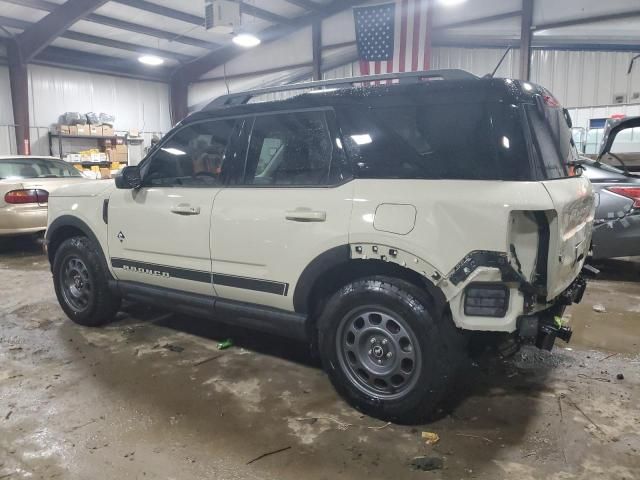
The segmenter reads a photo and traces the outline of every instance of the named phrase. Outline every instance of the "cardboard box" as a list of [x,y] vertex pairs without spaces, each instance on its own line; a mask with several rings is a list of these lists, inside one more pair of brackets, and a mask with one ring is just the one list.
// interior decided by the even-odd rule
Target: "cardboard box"
[[116,142],[116,145],[124,145],[124,137],[117,137],[115,138]]
[[76,136],[78,135],[78,127],[75,125],[71,125],[73,126],[69,126],[69,135]]
[[64,135],[69,135],[70,131],[70,126],[66,125],[58,125],[57,128],[57,133]]
[[130,137],[139,137],[139,130],[137,129],[130,129],[128,133]]
[[79,125],[75,128],[77,128],[77,135],[79,136],[83,136],[87,135],[87,137],[90,133],[89,126],[87,125]]
[[90,135],[95,136],[101,136],[102,134],[102,126],[90,125],[89,128]]
[[66,156],[70,159],[68,161],[72,163],[79,163],[81,160],[81,155],[76,153],[71,153]]
[[111,170],[108,168],[100,168],[100,175],[102,179],[110,179],[111,177]]
[[104,125],[102,127],[102,135],[105,136],[112,136],[114,135],[114,131],[112,126]]
[[115,158],[115,162],[120,163],[128,163],[128,153],[116,153]]
[[124,154],[128,153],[128,146],[126,145],[116,145],[115,148],[116,153],[119,154]]

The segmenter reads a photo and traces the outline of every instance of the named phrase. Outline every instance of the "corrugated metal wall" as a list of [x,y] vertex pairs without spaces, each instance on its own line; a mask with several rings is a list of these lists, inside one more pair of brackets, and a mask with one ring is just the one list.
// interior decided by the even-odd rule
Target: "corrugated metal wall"
[[[532,64],[532,81],[548,88],[567,108],[616,104],[615,97],[622,97],[622,103],[640,103],[640,65],[636,65],[631,74],[627,75],[629,63],[634,54],[625,52],[576,51],[543,50],[535,49],[533,53]],[[437,69],[456,68],[463,69],[480,76],[489,73],[494,69],[503,53],[504,49],[438,47],[433,49],[432,68]],[[519,51],[515,49],[508,54],[496,75],[506,77],[518,77]],[[355,62],[325,72],[325,78],[337,78],[358,75],[358,66]]]
[[[532,65],[532,81],[548,87],[567,107],[576,107],[606,105],[616,103],[640,103],[640,65],[636,65],[631,74],[627,75],[628,67],[633,54],[629,52],[556,51],[534,50]],[[621,97],[621,102],[616,101],[616,97]]]
[[168,85],[162,83],[138,80],[119,77],[40,66],[30,66],[29,73],[31,100],[30,111],[31,125],[38,130],[31,130],[32,142],[32,151],[37,154],[48,154],[48,128],[57,123],[60,115],[66,111],[91,112],[104,112],[116,116],[115,126],[116,130],[127,130],[134,128],[148,132],[165,132],[170,128],[169,97]]
[[[29,70],[31,141],[32,153],[40,155],[49,154],[48,133],[52,125],[58,122],[59,116],[66,111],[109,113],[116,117],[116,130],[138,129],[142,131],[164,133],[171,127],[169,111],[169,93],[167,84],[42,66],[30,66]],[[0,67],[0,154],[16,153],[11,100],[7,67]],[[73,147],[82,148],[95,148],[95,142],[88,141]]]

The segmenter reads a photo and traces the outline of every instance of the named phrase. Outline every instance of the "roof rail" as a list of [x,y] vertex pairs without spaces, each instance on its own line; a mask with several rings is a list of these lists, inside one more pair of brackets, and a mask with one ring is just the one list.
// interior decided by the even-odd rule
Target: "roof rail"
[[217,98],[205,106],[204,111],[225,106],[240,105],[248,103],[251,99],[257,96],[272,93],[299,90],[344,89],[360,86],[370,82],[394,80],[401,84],[417,83],[433,79],[450,80],[463,80],[478,79],[478,77],[464,70],[451,69],[381,74],[346,78],[296,83],[258,89],[224,95]]

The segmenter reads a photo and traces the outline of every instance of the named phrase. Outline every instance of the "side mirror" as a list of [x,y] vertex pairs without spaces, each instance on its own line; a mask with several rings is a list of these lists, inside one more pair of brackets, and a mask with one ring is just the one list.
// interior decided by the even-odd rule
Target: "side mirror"
[[118,189],[137,189],[141,188],[142,184],[142,179],[141,172],[138,166],[127,166],[121,171],[120,175],[115,178],[115,184]]

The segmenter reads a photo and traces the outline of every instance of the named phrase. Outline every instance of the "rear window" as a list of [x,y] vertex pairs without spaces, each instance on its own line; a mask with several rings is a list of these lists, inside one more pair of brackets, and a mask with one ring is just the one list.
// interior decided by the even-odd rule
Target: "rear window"
[[[524,105],[529,125],[531,129],[533,149],[536,156],[536,166],[538,178],[553,179],[568,177],[567,165],[578,159],[578,155],[570,128],[564,111],[560,106],[548,106],[542,98],[538,105]],[[553,97],[546,96],[543,98],[548,99]]]
[[50,160],[40,159],[9,159],[7,160],[0,160],[0,179],[20,179],[49,178],[82,177],[81,173],[72,166],[64,163]]
[[521,110],[518,106],[499,103],[450,103],[439,105],[424,105],[381,107],[368,109],[346,108],[340,109],[342,133],[357,166],[357,175],[362,178],[414,178],[437,179],[512,180],[530,180],[532,175]]

